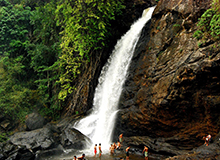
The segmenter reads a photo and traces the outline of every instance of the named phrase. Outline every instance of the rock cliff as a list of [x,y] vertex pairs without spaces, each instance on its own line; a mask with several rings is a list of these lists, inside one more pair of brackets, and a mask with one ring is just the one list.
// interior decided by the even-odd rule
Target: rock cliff
[[[219,42],[215,42],[208,40],[198,47],[198,41],[192,36],[197,28],[198,19],[210,6],[212,0],[189,0],[185,1],[181,0],[160,0],[154,12],[150,26],[150,31],[146,27],[143,31],[142,36],[137,46],[129,72],[128,78],[125,84],[123,92],[120,99],[120,112],[118,118],[116,129],[116,133],[124,132],[124,135],[131,138],[130,142],[134,145],[136,140],[136,145],[144,145],[144,140],[155,152],[164,151],[157,148],[157,142],[161,144],[165,143],[173,146],[167,151],[175,155],[180,153],[175,152],[181,150],[190,150],[196,147],[201,146],[204,142],[202,137],[209,133],[214,137],[219,133],[220,119],[219,120],[220,90],[220,47]],[[149,136],[155,141],[148,142]]]

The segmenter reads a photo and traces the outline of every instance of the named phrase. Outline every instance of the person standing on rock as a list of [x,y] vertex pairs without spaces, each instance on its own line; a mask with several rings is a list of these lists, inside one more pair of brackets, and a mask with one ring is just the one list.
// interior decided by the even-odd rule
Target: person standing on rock
[[94,149],[94,157],[96,157],[97,151],[97,144],[95,144]]
[[123,137],[123,133],[119,135],[119,142],[122,143]]
[[126,160],[129,160],[129,151],[130,147],[131,146],[127,147],[125,151],[126,151]]
[[204,145],[208,146],[211,139],[211,135],[210,134],[205,137],[202,138],[206,140],[205,141]]
[[148,160],[148,147],[144,146],[144,149],[142,153],[144,153],[145,160]]
[[99,143],[99,157],[101,157],[102,152],[101,147],[101,143]]

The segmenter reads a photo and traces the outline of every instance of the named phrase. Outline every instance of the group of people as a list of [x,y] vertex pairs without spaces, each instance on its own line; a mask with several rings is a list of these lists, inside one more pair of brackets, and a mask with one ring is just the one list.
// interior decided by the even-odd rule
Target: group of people
[[[115,154],[117,149],[121,149],[122,145],[123,138],[123,134],[124,133],[120,134],[118,138],[120,139],[118,141],[116,146],[116,143],[111,144],[110,148],[109,148],[111,156],[112,155],[113,155]],[[145,160],[148,160],[148,147],[146,146],[144,146],[144,148],[142,152],[144,154]],[[125,150],[126,156],[126,160],[129,160],[129,154],[130,146],[128,146]],[[120,158],[120,160],[123,160],[123,158]]]
[[[144,153],[145,160],[148,160],[148,147],[146,146],[144,146],[144,148],[142,152],[143,155]],[[125,151],[126,151],[126,160],[129,160],[129,154],[130,146],[128,146]]]
[[[115,143],[111,144],[110,148],[109,148],[111,156],[115,154],[117,149],[121,149],[122,145],[123,138],[123,134],[124,133],[120,134],[118,138],[120,139],[118,140],[117,144]],[[210,141],[211,141],[211,137],[212,138],[210,134],[206,135],[208,136],[203,137],[203,138],[205,141],[204,145],[208,146]],[[146,146],[144,146],[144,148],[142,152],[144,154],[145,160],[148,160],[148,147]],[[130,146],[128,146],[125,150],[126,156],[126,160],[129,160],[129,154]],[[81,154],[83,155],[81,157],[77,157],[75,155],[73,160],[84,160],[85,158],[85,154]],[[98,149],[99,153],[99,157],[101,157],[102,151],[101,147],[101,143],[99,143]],[[96,157],[97,153],[97,144],[95,144],[94,149],[94,157]],[[122,156],[121,158],[120,156],[120,160],[123,160]]]
[[121,149],[122,145],[122,143],[121,145],[122,141],[123,133],[119,135],[119,139],[116,145],[116,143],[111,144],[110,148],[109,148],[111,156],[112,155],[113,155],[117,152],[115,151]]
[[[102,151],[101,147],[101,143],[99,143],[99,148],[98,146],[99,152],[99,157],[101,157]],[[96,157],[97,151],[97,144],[95,144],[94,149],[94,157]]]
[[[110,148],[109,148],[111,156],[112,155],[114,155],[115,154],[117,149],[121,149],[122,145],[123,138],[123,133],[118,136],[119,139],[116,145],[116,143],[111,144]],[[100,151],[99,152],[99,157],[101,157],[102,151],[101,147],[101,143],[99,143],[99,146],[96,145],[98,144],[95,144],[94,149],[94,157],[96,157],[97,153],[97,151]],[[145,160],[148,160],[148,147],[146,146],[145,145],[142,153],[144,154]],[[126,156],[126,160],[129,160],[129,154],[130,146],[128,146],[125,150]],[[81,154],[83,155],[81,157],[77,157],[75,155],[73,160],[84,160],[85,158],[85,154]],[[123,160],[122,156],[121,158],[120,156],[120,160]],[[98,150],[97,150],[97,146],[98,148]]]

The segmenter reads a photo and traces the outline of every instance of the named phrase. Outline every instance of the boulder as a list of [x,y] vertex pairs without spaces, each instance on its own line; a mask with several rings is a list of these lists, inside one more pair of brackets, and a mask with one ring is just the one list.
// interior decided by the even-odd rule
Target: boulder
[[45,128],[38,129],[31,131],[21,132],[15,133],[15,134],[11,136],[9,141],[14,145],[19,146],[24,146],[28,149],[35,151],[41,149],[47,149],[56,147],[59,142],[59,138],[55,137],[59,135],[59,131],[56,128],[56,127],[49,124],[44,127]]
[[43,117],[38,113],[34,113],[36,112],[32,113],[28,115],[27,116],[25,123],[27,127],[26,126],[26,130],[30,131],[33,130],[41,128],[46,124],[46,121],[44,117]]
[[85,148],[88,143],[91,143],[91,140],[87,137],[84,135],[79,131],[73,128],[68,128],[64,129],[61,135],[61,142],[62,146],[66,149],[76,149],[80,150]]

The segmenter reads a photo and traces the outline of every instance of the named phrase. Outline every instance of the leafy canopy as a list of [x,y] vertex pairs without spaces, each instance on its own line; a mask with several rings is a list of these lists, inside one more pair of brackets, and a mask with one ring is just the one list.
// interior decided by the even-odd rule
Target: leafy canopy
[[59,95],[60,99],[65,99],[68,93],[71,93],[74,89],[74,79],[81,73],[80,70],[81,66],[88,62],[90,54],[95,50],[101,49],[105,44],[106,39],[108,38],[110,34],[109,30],[111,25],[110,21],[115,19],[115,15],[122,13],[120,12],[124,7],[122,0],[77,0],[73,1],[69,0],[66,0],[57,7],[56,14],[57,24],[63,27],[63,31],[60,33],[62,36],[61,46],[62,50],[62,54],[60,57],[60,66],[62,70],[59,81],[62,85],[62,89]]

